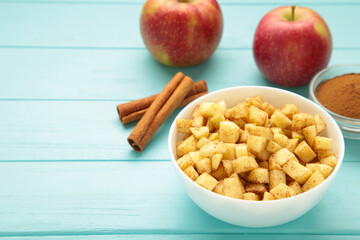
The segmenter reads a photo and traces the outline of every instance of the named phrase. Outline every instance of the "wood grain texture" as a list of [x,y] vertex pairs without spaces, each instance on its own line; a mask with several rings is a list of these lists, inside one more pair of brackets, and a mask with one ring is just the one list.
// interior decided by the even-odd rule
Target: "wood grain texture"
[[[57,161],[80,160],[125,160],[136,161],[143,160],[168,161],[170,158],[167,145],[167,137],[170,126],[180,109],[176,110],[159,130],[142,153],[135,152],[128,144],[126,140],[136,123],[136,122],[125,125],[120,124],[115,105],[122,102],[113,101],[2,101],[0,103],[0,112],[4,113],[1,118],[0,131],[0,161]],[[346,146],[344,161],[358,161],[360,154],[357,140],[345,140]]]
[[201,234],[303,234],[307,235],[334,234],[352,234],[359,235],[360,207],[358,203],[360,199],[360,195],[355,186],[360,186],[359,163],[344,163],[336,179],[322,201],[304,216],[290,223],[270,228],[242,228],[224,223],[208,215],[193,203],[182,188],[177,178],[170,162],[101,162],[35,163],[0,163],[0,200],[0,236],[6,236],[72,234],[88,235],[97,234]]
[[[37,4],[23,2],[0,2],[0,21],[8,24],[0,24],[0,46],[4,46],[55,47],[102,48],[144,48],[139,29],[139,20],[143,2],[127,4],[113,2],[93,4],[84,2],[88,4],[69,4],[59,1]],[[275,7],[290,4],[283,1],[278,1],[274,3],[269,3],[262,1],[257,4],[233,1],[225,4],[220,3],[224,19],[224,32],[219,48],[251,48],[255,29],[262,16]],[[347,30],[348,24],[360,21],[360,3],[342,4],[340,8],[338,4],[314,4],[309,6],[319,13],[326,21],[332,33],[335,48],[345,48],[360,47],[360,36]]]
[[[308,93],[308,86],[293,88],[285,88],[266,81],[261,75],[254,62],[251,50],[217,50],[213,56],[206,62],[197,66],[186,68],[176,68],[163,66],[155,61],[150,55],[146,49],[102,50],[56,49],[13,49],[0,49],[0,66],[2,66],[0,73],[0,99],[7,100],[21,100],[25,99],[42,100],[106,100],[129,101],[158,93],[178,71],[183,71],[185,75],[192,77],[196,81],[206,79],[210,92],[218,89],[236,86],[255,85],[278,87],[292,91],[307,97]],[[360,62],[360,49],[343,49],[341,50],[334,50],[329,65]]]
[[[247,85],[276,86],[262,78],[253,60],[251,48],[256,25],[265,13],[277,6],[291,4],[285,0],[219,0],[224,15],[225,29],[219,48],[210,60],[198,66],[182,69],[165,67],[155,62],[143,45],[139,30],[139,16],[144,0],[0,0],[0,239],[63,239],[67,240],[80,239],[248,239],[252,240],[289,239],[360,239],[360,194],[357,190],[360,185],[359,141],[345,140],[346,148],[344,163],[335,181],[323,200],[306,215],[290,223],[278,227],[254,229],[237,227],[219,221],[205,213],[189,199],[176,178],[170,162],[167,147],[167,135],[170,124],[179,110],[175,112],[160,130],[144,152],[138,154],[127,145],[126,138],[136,124],[120,125],[115,105],[159,92],[177,71],[182,71],[196,80],[206,79],[210,91],[227,87]],[[356,0],[304,0],[290,3],[308,6],[319,12],[327,22],[333,35],[334,49],[330,64],[360,62],[360,35],[353,29],[360,20],[360,3]],[[309,88],[305,87],[287,89],[307,97]]]

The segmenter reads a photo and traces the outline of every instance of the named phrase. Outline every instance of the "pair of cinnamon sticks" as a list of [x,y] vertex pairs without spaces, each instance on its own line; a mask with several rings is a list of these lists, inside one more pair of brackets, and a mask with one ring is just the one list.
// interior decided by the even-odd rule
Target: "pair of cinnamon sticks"
[[142,151],[160,127],[177,107],[185,106],[186,105],[195,99],[207,93],[207,87],[205,79],[195,83],[190,77],[184,75],[183,73],[179,72],[172,79],[159,94],[154,95],[123,104],[117,105],[118,114],[121,121],[124,124],[140,119],[140,120],[128,138],[129,144],[138,152]]

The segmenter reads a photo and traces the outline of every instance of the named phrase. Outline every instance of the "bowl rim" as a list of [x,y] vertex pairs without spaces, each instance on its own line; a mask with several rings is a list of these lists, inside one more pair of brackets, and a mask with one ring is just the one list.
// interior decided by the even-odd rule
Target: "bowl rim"
[[[204,193],[205,194],[211,195],[214,197],[218,197],[223,200],[239,204],[248,204],[252,206],[263,205],[271,205],[286,201],[287,202],[292,201],[296,201],[296,199],[300,199],[305,198],[309,195],[318,190],[320,186],[322,186],[326,183],[331,184],[338,172],[343,162],[344,157],[345,153],[345,147],[344,138],[342,133],[338,125],[331,115],[315,103],[312,101],[296,93],[286,90],[274,87],[262,86],[250,85],[252,86],[241,86],[225,88],[210,92],[204,95],[193,101],[183,108],[177,115],[171,124],[168,136],[168,148],[170,155],[170,159],[176,170],[188,183]],[[176,119],[184,112],[189,108],[195,105],[200,103],[205,98],[211,95],[215,95],[221,92],[234,90],[238,89],[242,89],[246,88],[257,88],[266,89],[271,91],[275,91],[282,92],[286,94],[294,95],[307,102],[319,109],[323,114],[327,115],[329,119],[337,128],[333,130],[339,135],[339,152],[337,155],[337,164],[330,175],[320,184],[313,188],[307,191],[297,195],[288,198],[265,201],[260,200],[260,201],[237,199],[218,194],[203,187],[202,187],[189,178],[181,169],[176,162],[176,158],[175,154],[172,149],[171,135],[176,133]]]
[[[332,69],[338,68],[341,67],[354,66],[359,67],[359,71],[360,69],[360,64],[337,64],[325,68],[314,75],[312,79],[309,84],[309,94],[311,98],[331,115],[339,121],[343,122],[347,124],[360,125],[360,119],[353,118],[344,116],[336,113],[330,110],[320,103],[320,102],[317,98],[315,93],[317,88],[321,83],[329,80],[333,78],[330,78],[319,83],[317,87],[315,89],[315,83],[318,78],[323,74]],[[343,74],[337,76],[340,76],[345,75],[345,73]],[[359,131],[355,131],[359,133],[360,133],[360,129]]]

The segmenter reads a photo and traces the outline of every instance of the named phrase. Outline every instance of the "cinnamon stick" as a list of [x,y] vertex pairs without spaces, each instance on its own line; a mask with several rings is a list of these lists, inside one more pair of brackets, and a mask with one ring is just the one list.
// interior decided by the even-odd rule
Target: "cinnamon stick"
[[[120,120],[122,124],[126,124],[140,119],[145,113],[147,111],[151,104],[159,94],[156,94],[151,96],[125,103],[117,105],[117,109]],[[204,79],[200,81],[195,83],[194,84],[191,90],[183,101],[178,107],[181,107],[186,105],[195,99],[207,93],[207,85]]]
[[140,120],[128,138],[129,144],[137,151],[142,151],[160,127],[170,115],[178,106],[186,96],[192,88],[194,83],[192,79],[179,72],[173,78],[166,86],[156,98],[151,105],[144,115]]

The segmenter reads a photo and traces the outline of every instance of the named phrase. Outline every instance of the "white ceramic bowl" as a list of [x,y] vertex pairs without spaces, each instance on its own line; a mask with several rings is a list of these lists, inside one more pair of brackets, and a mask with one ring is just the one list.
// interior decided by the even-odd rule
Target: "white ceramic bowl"
[[320,114],[327,124],[327,128],[323,135],[333,139],[333,151],[338,159],[338,163],[331,175],[322,183],[316,187],[306,192],[296,196],[284,199],[271,201],[251,201],[231,198],[220,195],[210,191],[200,186],[185,175],[176,162],[176,142],[182,137],[176,131],[176,123],[174,121],[170,129],[168,142],[171,160],[176,170],[177,175],[186,191],[190,197],[198,206],[211,215],[221,220],[235,225],[247,227],[267,227],[282,224],[293,220],[303,215],[318,203],[332,183],[340,168],[343,160],[344,152],[344,141],[342,133],[338,126],[331,116],[319,106],[313,102],[301,96],[288,91],[275,88],[254,86],[247,86],[245,87],[235,87],[216,91],[208,94],[192,102],[181,111],[176,118],[183,119],[191,119],[192,113],[196,105],[208,101],[215,102],[224,99],[229,107],[231,107],[242,101],[247,97],[252,97],[258,95],[262,96],[263,100],[268,102],[277,107],[281,107],[287,103],[292,103],[296,105],[300,112],[306,112],[312,114]]

